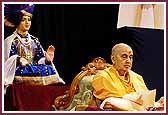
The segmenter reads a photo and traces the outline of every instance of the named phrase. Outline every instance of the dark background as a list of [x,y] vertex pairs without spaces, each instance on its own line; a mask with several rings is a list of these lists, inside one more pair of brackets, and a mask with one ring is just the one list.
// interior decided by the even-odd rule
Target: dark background
[[[45,51],[50,44],[54,45],[56,49],[54,63],[60,75],[64,80],[68,84],[70,84],[77,73],[79,73],[82,66],[84,66],[95,58],[99,56],[105,58],[108,63],[111,63],[110,57],[111,53],[111,49],[113,45],[117,43],[122,42],[126,43],[132,47],[134,51],[134,55],[133,70],[138,73],[142,75],[149,89],[157,88],[157,98],[163,95],[164,83],[164,47],[164,31],[157,29],[138,28],[132,27],[125,27],[117,29],[117,25],[119,5],[117,4],[59,4],[41,4],[35,6],[34,15],[32,21],[32,26],[29,32],[34,36],[38,37]],[[5,37],[11,34],[15,29],[5,27]]]

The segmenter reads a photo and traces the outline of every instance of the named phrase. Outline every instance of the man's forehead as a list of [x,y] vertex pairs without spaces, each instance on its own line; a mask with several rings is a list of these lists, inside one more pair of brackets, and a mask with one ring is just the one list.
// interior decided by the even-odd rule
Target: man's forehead
[[128,53],[133,53],[132,49],[129,47],[123,46],[119,46],[121,47],[118,47],[115,51],[119,53],[125,53],[123,52]]
[[123,54],[129,55],[133,55],[133,52],[130,50],[125,50],[127,51],[122,51],[117,53],[120,54],[125,55]]
[[131,47],[128,45],[124,43],[118,43],[120,44],[116,44],[112,49],[112,54],[113,56],[119,54],[124,53],[124,52],[130,55],[131,53],[133,56],[133,51]]

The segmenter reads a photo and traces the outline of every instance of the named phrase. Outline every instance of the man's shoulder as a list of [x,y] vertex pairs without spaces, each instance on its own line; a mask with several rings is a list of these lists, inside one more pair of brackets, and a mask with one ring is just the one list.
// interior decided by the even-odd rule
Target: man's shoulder
[[98,69],[97,74],[107,74],[107,72],[108,72],[110,68],[106,68],[102,70],[99,70]]
[[143,77],[139,74],[131,70],[129,70],[129,73],[133,76],[135,76],[139,78],[141,78]]
[[111,76],[110,67],[107,68],[103,70],[98,70],[98,71],[95,76],[97,77],[101,77],[106,78],[109,76]]

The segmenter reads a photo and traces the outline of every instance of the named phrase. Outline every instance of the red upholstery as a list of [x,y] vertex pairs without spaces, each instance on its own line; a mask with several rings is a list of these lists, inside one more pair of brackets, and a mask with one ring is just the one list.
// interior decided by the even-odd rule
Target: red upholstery
[[4,98],[5,100],[5,111],[8,110],[20,110],[25,111],[23,110],[36,111],[41,111],[46,110],[44,111],[49,111],[53,110],[53,108],[52,106],[54,102],[54,100],[57,96],[62,95],[63,95],[65,91],[69,89],[69,86],[60,84],[45,86],[31,86],[15,84],[8,87],[7,93]]

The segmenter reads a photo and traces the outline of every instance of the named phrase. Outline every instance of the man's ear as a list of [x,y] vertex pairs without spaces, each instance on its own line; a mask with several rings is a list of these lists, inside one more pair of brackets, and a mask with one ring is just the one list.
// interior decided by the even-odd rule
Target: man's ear
[[111,55],[111,60],[113,65],[115,63],[114,58],[115,57]]

